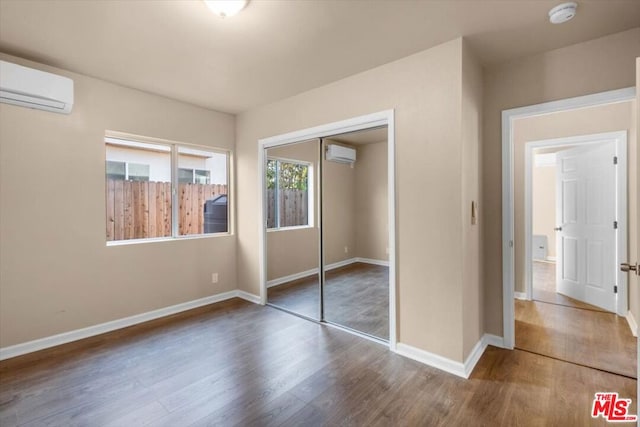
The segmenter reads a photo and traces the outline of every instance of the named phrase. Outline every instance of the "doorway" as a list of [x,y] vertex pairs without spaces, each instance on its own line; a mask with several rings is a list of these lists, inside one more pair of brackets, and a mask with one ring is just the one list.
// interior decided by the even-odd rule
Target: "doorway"
[[[625,274],[619,271],[618,264],[626,260],[627,243],[625,198],[627,181],[625,176],[627,132],[634,134],[635,122],[631,117],[634,89],[628,89],[503,111],[503,282],[505,347],[519,349],[634,378],[637,374],[636,342],[626,318],[628,299]],[[536,155],[547,159],[559,173],[551,180],[559,190],[555,198],[551,225],[555,230],[532,230],[532,171]],[[553,283],[552,294],[570,297],[573,304],[535,297],[532,283],[536,265],[554,268],[546,270],[546,278]],[[594,291],[606,291],[606,298],[593,298]],[[607,190],[600,184],[606,181],[612,187]],[[601,171],[589,171],[592,166]],[[581,227],[582,231],[576,235],[576,229]]]
[[627,132],[623,131],[527,142],[525,149],[525,275],[526,299],[581,308],[614,312],[624,316],[628,309],[626,277],[617,267],[627,258],[627,217]]
[[[394,166],[393,110],[382,112],[278,136],[259,141],[259,162],[262,209],[260,213],[261,237],[261,296],[262,302],[314,321],[338,327],[389,345],[394,350],[396,341],[395,302],[395,174]],[[307,191],[306,196],[283,195],[289,184],[277,184],[272,177],[294,170],[306,172],[306,181],[300,187]],[[289,225],[286,211],[296,210],[301,204],[307,206],[307,217]],[[302,258],[316,261],[301,264],[297,261]],[[293,235],[297,235],[298,244],[291,243]],[[302,202],[293,203],[295,196]]]
[[[518,148],[515,144],[514,127],[517,120],[524,118],[539,117],[558,112],[572,111],[596,106],[617,104],[631,101],[635,99],[635,88],[627,88],[573,98],[506,110],[502,114],[502,174],[503,178],[502,199],[502,212],[503,304],[503,343],[505,348],[513,349],[515,342],[515,307],[514,302],[516,278],[516,262],[524,264],[525,257],[520,257],[517,261],[515,255],[516,243],[515,209],[516,201],[514,187],[515,180],[514,163],[517,159],[514,153]],[[522,238],[523,254],[529,245],[525,245]]]

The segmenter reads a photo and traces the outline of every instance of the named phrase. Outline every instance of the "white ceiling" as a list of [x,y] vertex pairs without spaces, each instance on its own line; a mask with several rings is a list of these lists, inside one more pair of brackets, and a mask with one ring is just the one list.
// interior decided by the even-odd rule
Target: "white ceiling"
[[471,45],[484,63],[493,63],[557,48],[640,26],[640,0],[580,0],[577,17],[562,26],[548,23],[547,11],[561,1],[537,0],[411,0],[342,0],[252,0],[244,11],[232,18],[222,19],[212,14],[202,1],[134,0],[127,1],[71,0],[0,0],[0,51],[221,111],[234,113],[290,96],[403,57],[460,36],[467,36]]

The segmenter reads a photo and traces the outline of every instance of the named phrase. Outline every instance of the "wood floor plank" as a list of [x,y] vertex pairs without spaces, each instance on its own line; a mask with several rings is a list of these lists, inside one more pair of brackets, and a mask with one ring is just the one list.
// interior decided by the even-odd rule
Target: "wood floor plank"
[[533,300],[543,302],[597,311],[608,312],[600,308],[569,297],[561,294],[557,292],[556,283],[556,262],[534,261],[532,263],[532,294]]
[[[389,267],[357,262],[349,265],[328,271],[325,275],[324,306],[326,320],[385,340],[389,339]],[[268,301],[273,304],[289,310],[315,319],[319,319],[319,286],[317,276],[310,276],[276,286],[268,289]]]
[[602,312],[531,301],[515,300],[516,320],[515,324],[516,348],[526,350],[559,359],[637,378],[637,351],[636,342],[625,319],[612,313]]
[[[637,410],[635,380],[519,350],[512,351],[488,347],[468,381],[390,352],[385,346],[336,329],[307,321],[271,308],[234,300],[186,314],[89,339],[85,346],[80,342],[0,363],[0,426],[40,427],[47,426],[171,426],[249,425],[322,426],[344,425],[363,426],[444,426],[459,425],[488,426],[577,426],[606,425],[604,420],[589,417],[595,391],[616,391],[623,397],[633,399],[632,412]],[[567,352],[577,347],[565,346]]]

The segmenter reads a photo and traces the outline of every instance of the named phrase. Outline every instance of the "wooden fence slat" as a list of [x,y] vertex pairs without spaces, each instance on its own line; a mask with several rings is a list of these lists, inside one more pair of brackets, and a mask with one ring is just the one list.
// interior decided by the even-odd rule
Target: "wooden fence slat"
[[142,219],[142,237],[147,238],[151,237],[149,233],[149,194],[148,196],[149,188],[149,182],[140,182],[140,196]]
[[197,225],[198,217],[198,193],[197,184],[190,184],[191,195],[190,200],[191,198],[191,208],[189,214],[189,234],[198,234],[198,223]]
[[134,238],[142,238],[142,212],[141,203],[140,186],[140,182],[133,181],[132,184],[132,196],[133,206],[134,228]]
[[114,202],[115,194],[115,184],[114,180],[109,179],[106,183],[106,231],[107,241],[110,241],[114,240],[115,224],[115,207]]
[[130,181],[125,181],[123,184],[123,191],[124,213],[124,230],[123,237],[125,240],[134,238],[134,226],[133,207],[132,186]]
[[173,214],[172,207],[172,188],[170,182],[164,182],[163,185],[163,218],[164,232],[164,236],[167,237],[172,235],[172,218]]
[[[162,197],[164,193],[164,184],[160,182],[152,182],[151,185],[155,187],[156,197],[155,203],[156,205],[155,209],[156,219],[156,232],[155,236],[158,237],[164,236],[164,224],[162,221],[163,215],[163,205],[164,201]],[[148,219],[151,221],[151,218]]]
[[156,230],[157,223],[156,216],[157,212],[156,207],[156,183],[151,181],[148,185],[148,205],[147,209],[148,215],[148,237],[158,237],[157,228]]
[[197,185],[198,197],[198,220],[196,225],[198,234],[204,234],[204,204],[206,200],[205,195],[204,185]]
[[114,228],[114,240],[120,240],[124,239],[124,195],[123,180],[116,180],[114,183],[114,221],[115,219]]

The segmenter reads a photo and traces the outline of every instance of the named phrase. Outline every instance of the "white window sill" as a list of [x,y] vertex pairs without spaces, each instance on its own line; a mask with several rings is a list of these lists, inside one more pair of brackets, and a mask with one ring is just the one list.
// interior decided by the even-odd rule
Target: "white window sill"
[[293,226],[289,227],[273,228],[267,229],[268,234],[269,233],[273,232],[286,231],[290,231],[307,229],[311,229],[316,228],[312,225],[306,225],[304,226]]
[[114,241],[107,241],[106,244],[107,247],[114,246],[121,246],[142,244],[162,242],[167,242],[189,240],[204,239],[222,237],[230,237],[234,235],[231,233],[212,233],[208,234],[188,235],[184,236],[155,238],[139,239],[122,240]]

